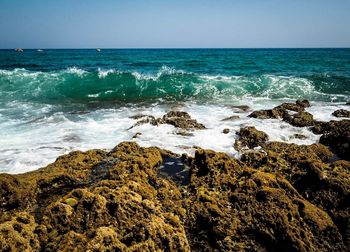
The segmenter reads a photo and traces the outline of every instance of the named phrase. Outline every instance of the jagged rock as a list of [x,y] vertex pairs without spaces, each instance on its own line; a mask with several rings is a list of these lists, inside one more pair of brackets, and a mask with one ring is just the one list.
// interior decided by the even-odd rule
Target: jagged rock
[[350,111],[344,109],[340,109],[335,111],[331,114],[334,116],[337,117],[350,117]]
[[299,127],[312,126],[314,125],[314,122],[313,115],[307,112],[303,111],[290,115],[288,115],[284,117],[284,121],[285,121],[291,124],[291,125]]
[[[109,152],[98,150],[83,152],[78,151],[59,157],[54,163],[36,171],[17,175],[0,174],[0,250],[5,251],[189,251],[270,251],[345,251],[349,214],[349,162],[343,160],[330,163],[332,153],[322,144],[306,146],[292,145],[274,142],[267,143],[267,135],[253,128],[247,128],[240,131],[242,139],[252,146],[259,145],[263,147],[258,152],[252,151],[244,152],[240,161],[225,154],[198,148],[194,157],[182,156],[154,147],[143,148],[132,142],[125,142],[118,145]],[[184,184],[175,184],[171,176],[165,178],[159,175],[159,167],[168,161],[180,160],[189,167],[189,181]]]
[[137,116],[139,115],[134,116],[134,119],[141,118],[143,118],[135,124],[128,129],[130,129],[139,126],[143,124],[149,123],[156,126],[160,124],[168,124],[172,125],[177,128],[188,129],[205,129],[205,127],[203,124],[199,123],[194,119],[193,120],[187,112],[175,111],[170,111],[161,118],[156,118],[152,116]]
[[203,124],[199,123],[194,119],[191,119],[190,115],[186,112],[175,111],[171,111],[164,115],[163,118],[163,123],[169,124],[174,126],[178,128],[187,129],[205,129],[205,127]]
[[307,100],[297,100],[296,103],[298,105],[304,107],[304,108],[309,107],[311,106],[310,102]]
[[[161,151],[157,148],[141,148],[135,143],[121,143],[109,153],[96,150],[85,152],[75,152],[59,157],[56,162],[43,169],[29,173],[18,175],[0,175],[0,180],[8,183],[0,183],[6,193],[1,199],[0,214],[1,225],[6,226],[9,218],[24,210],[30,219],[29,223],[30,227],[20,238],[15,232],[13,237],[18,237],[18,242],[12,238],[12,231],[6,231],[6,234],[0,235],[1,243],[7,246],[17,246],[20,250],[71,251],[73,246],[77,251],[96,250],[123,250],[127,247],[131,250],[178,250],[188,251],[189,247],[184,227],[182,223],[185,211],[182,205],[181,193],[174,183],[157,176],[157,168],[162,162],[162,155],[167,155],[167,151]],[[8,202],[12,205],[2,204]]]
[[189,207],[189,212],[186,224],[189,234],[197,233],[197,236],[189,236],[190,247],[200,251],[293,251],[344,250],[345,247],[337,228],[327,213],[306,200],[299,194],[287,180],[280,176],[244,167],[241,163],[231,159],[227,155],[210,151],[197,150],[191,170],[191,185],[193,196],[189,196],[192,203]]
[[234,146],[236,150],[242,150],[242,148],[247,147],[251,149],[252,148],[263,145],[268,141],[268,135],[265,133],[256,129],[255,127],[244,127],[243,129],[242,127],[238,133],[239,139],[235,141],[235,142]]
[[321,122],[316,122],[314,127],[312,127],[312,131],[316,134],[323,134],[320,139],[320,143],[324,144],[331,147],[338,155],[345,159],[350,160],[350,120],[343,120],[339,121]]
[[249,117],[261,119],[277,119],[282,117],[283,115],[283,111],[281,110],[271,109],[267,109],[269,110],[263,110],[253,111],[249,116]]
[[[305,111],[305,107],[310,107],[310,103],[306,100],[297,100],[296,103],[284,103],[272,109],[264,110],[260,110],[252,112],[249,116],[250,117],[262,119],[281,119],[289,123],[294,126],[301,127],[314,125],[314,120],[312,114]],[[297,113],[292,114],[288,111],[293,111]]]
[[321,144],[305,145],[300,145],[275,142],[271,142],[264,146],[262,151],[254,151],[243,153],[241,160],[247,165],[253,167],[265,172],[274,173],[282,176],[287,179],[300,194],[307,200],[327,212],[331,217],[343,236],[345,238],[348,227],[347,221],[350,217],[350,203],[349,199],[350,193],[350,171],[349,173],[350,162],[343,160],[339,160],[333,163],[328,163],[333,155],[326,146]]

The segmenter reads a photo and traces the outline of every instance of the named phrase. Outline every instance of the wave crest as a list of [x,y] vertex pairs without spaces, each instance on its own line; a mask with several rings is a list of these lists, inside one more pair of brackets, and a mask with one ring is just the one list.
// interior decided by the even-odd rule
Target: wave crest
[[[158,71],[153,73],[147,72],[143,73],[113,69],[98,69],[94,71],[89,71],[74,67],[59,71],[47,72],[31,71],[21,68],[10,70],[0,70],[0,101],[19,100],[28,100],[46,103],[59,102],[72,102],[109,101],[123,101],[130,102],[162,99],[163,100],[187,100],[217,102],[225,102],[235,99],[251,97],[261,97],[271,99],[293,99],[304,98],[312,100],[335,101],[343,101],[348,99],[350,95],[336,92],[336,88],[325,93],[317,84],[319,76],[315,79],[304,77],[270,75],[248,76],[234,76],[212,75],[193,73],[175,69],[164,65]],[[328,75],[323,78],[330,78]]]

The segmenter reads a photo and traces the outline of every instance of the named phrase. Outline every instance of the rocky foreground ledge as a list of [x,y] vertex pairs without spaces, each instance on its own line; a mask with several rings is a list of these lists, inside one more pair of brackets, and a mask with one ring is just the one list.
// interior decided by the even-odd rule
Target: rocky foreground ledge
[[[98,150],[84,152],[76,151],[58,158],[54,163],[36,171],[17,175],[0,174],[0,251],[214,251],[348,251],[350,244],[350,188],[349,121],[317,122],[313,121],[308,123],[314,132],[322,133],[321,141],[325,144],[299,145],[268,141],[268,135],[251,127],[242,128],[234,147],[243,151],[240,161],[225,154],[198,148],[194,157],[180,156],[155,147],[143,148],[132,142],[121,143],[109,152]],[[291,115],[285,113],[285,105],[274,110],[253,112],[255,117],[262,116],[266,118],[281,116],[285,121],[299,123],[304,116],[310,119],[303,108]],[[158,122],[174,123],[166,117]],[[332,153],[328,146],[337,154]]]

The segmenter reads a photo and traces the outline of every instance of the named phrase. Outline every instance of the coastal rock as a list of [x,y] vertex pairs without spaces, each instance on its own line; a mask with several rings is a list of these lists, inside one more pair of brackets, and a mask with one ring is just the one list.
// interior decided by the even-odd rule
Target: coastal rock
[[340,109],[335,111],[331,114],[334,116],[337,117],[350,117],[350,111],[344,109]]
[[[127,247],[131,250],[179,250],[188,251],[189,247],[184,227],[181,221],[184,217],[185,210],[181,205],[182,200],[180,191],[173,182],[164,179],[157,176],[157,168],[162,162],[162,155],[167,155],[166,151],[161,151],[157,148],[142,148],[134,143],[122,143],[117,146],[109,153],[96,150],[85,152],[75,152],[59,157],[56,162],[43,169],[21,175],[0,175],[1,181],[10,181],[6,184],[0,207],[0,231],[2,226],[8,227],[11,222],[10,217],[15,216],[24,210],[29,219],[28,224],[31,230],[25,231],[25,237],[19,237],[16,231],[8,231],[4,234],[0,234],[1,243],[8,248],[15,245],[28,250],[61,251],[70,251],[73,245],[80,251],[85,251],[89,249],[101,250],[105,249],[116,250],[123,250]],[[12,205],[2,204],[8,202]]]
[[253,111],[249,116],[249,117],[261,119],[277,119],[282,117],[283,116],[283,112],[282,110],[270,109],[266,109],[268,110],[263,110]]
[[258,130],[254,127],[245,127],[240,129],[240,130],[237,134],[239,137],[239,139],[235,141],[235,142],[234,146],[236,150],[242,150],[242,148],[247,147],[250,149],[255,148],[255,147],[264,145],[268,139],[268,135],[264,132]]
[[296,104],[302,107],[306,108],[311,106],[310,102],[307,100],[298,100],[297,99]]
[[223,133],[226,134],[227,134],[231,131],[227,128],[225,128],[224,130],[223,128]]
[[290,115],[286,115],[283,120],[294,126],[299,127],[311,126],[315,124],[314,123],[313,115],[307,112],[303,111]]
[[319,122],[316,123],[314,127],[312,127],[312,131],[316,134],[323,134],[320,138],[320,143],[324,144],[330,147],[337,154],[341,157],[347,160],[350,160],[350,120],[340,120],[342,121]]
[[221,120],[222,121],[233,121],[239,119],[240,117],[236,115],[235,115],[228,117]]
[[329,163],[333,155],[326,146],[321,144],[305,145],[300,145],[277,142],[270,142],[264,146],[262,151],[252,151],[243,153],[241,160],[248,166],[253,167],[259,170],[275,174],[282,176],[289,181],[292,185],[303,197],[329,214],[346,241],[348,226],[348,220],[350,217],[350,203],[349,199],[350,191],[350,182],[349,162],[344,160],[339,160],[333,163]]
[[143,124],[149,123],[152,125],[157,126],[160,124],[168,124],[172,125],[177,128],[186,129],[205,129],[205,126],[203,124],[199,123],[194,119],[193,120],[187,112],[177,111],[170,111],[161,118],[156,118],[152,116],[150,116],[136,115],[131,118],[136,119],[141,119],[135,124],[131,127],[129,129],[139,126]]
[[246,105],[232,105],[229,107],[236,109],[237,109],[243,112],[246,112],[250,110],[250,107]]
[[[109,152],[94,150],[83,152],[77,151],[60,157],[53,163],[39,170],[19,175],[0,174],[0,250],[47,251],[233,251],[241,250],[260,251],[272,250],[321,251],[344,251],[347,229],[346,220],[349,216],[349,162],[343,160],[328,164],[332,154],[323,144],[300,146],[274,142],[267,143],[267,135],[251,127],[240,130],[241,139],[251,146],[261,145],[261,150],[244,152],[240,161],[226,154],[198,148],[194,157],[182,156],[155,147],[143,148],[132,142],[122,142]],[[160,173],[160,167],[167,165],[169,170],[182,163],[188,174],[187,183],[181,183],[172,176],[163,177]]]
[[160,123],[164,123],[172,125],[175,127],[185,129],[205,129],[205,127],[203,124],[199,123],[194,119],[193,120],[187,112],[175,111],[171,111],[162,117],[162,122]]
[[[281,119],[289,123],[294,126],[299,127],[311,126],[314,125],[314,120],[312,114],[305,111],[305,107],[310,107],[309,101],[305,100],[297,100],[296,103],[284,103],[272,109],[254,111],[248,116],[250,117],[262,119]],[[291,114],[290,111],[296,112]]]
[[255,251],[276,250],[287,251],[291,250],[300,251],[308,251],[345,249],[341,237],[332,220],[327,213],[306,200],[299,194],[287,180],[280,176],[248,168],[224,154],[210,151],[198,150],[192,164],[191,173],[191,192],[188,219],[186,223],[189,234],[197,233],[197,236],[189,236],[190,247],[200,251]]

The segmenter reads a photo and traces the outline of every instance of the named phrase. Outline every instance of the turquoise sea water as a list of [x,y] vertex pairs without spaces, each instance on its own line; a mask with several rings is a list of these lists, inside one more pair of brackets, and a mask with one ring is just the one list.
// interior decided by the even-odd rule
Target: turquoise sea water
[[273,99],[282,98],[306,98],[314,100],[331,101],[345,101],[350,93],[350,49],[240,49],[182,50],[103,50],[99,53],[95,50],[45,50],[41,53],[34,50],[26,50],[22,53],[17,53],[12,50],[0,50],[0,88],[1,102],[17,100],[44,103],[67,103],[132,102],[155,101],[161,99],[173,101],[178,100],[206,101],[225,100],[243,96],[266,97]]
[[[252,109],[270,107],[282,101],[289,101],[302,98],[312,100],[314,113],[322,119],[328,118],[334,108],[343,104],[350,99],[350,49],[154,49],[120,50],[104,49],[100,52],[83,49],[81,50],[25,50],[21,54],[11,50],[0,50],[0,171],[19,172],[37,168],[50,162],[58,155],[75,149],[102,148],[111,148],[120,141],[129,140],[134,132],[125,130],[135,122],[127,118],[132,114],[145,113],[160,116],[174,106],[181,106],[193,116],[212,127],[205,133],[194,133],[193,137],[182,138],[173,136],[170,128],[145,126],[136,129],[144,134],[136,141],[144,145],[156,145],[179,152],[187,150],[178,146],[198,145],[232,153],[232,144],[234,133],[223,138],[220,131],[222,126],[221,118],[232,113],[229,105],[249,105]],[[290,128],[285,132],[270,125],[268,129],[275,129],[271,133],[277,140],[294,141],[287,133],[297,129]],[[226,127],[236,127],[240,125],[257,123],[241,116],[242,120]],[[310,133],[309,138],[310,142],[318,140]],[[212,142],[206,134],[217,137]]]

